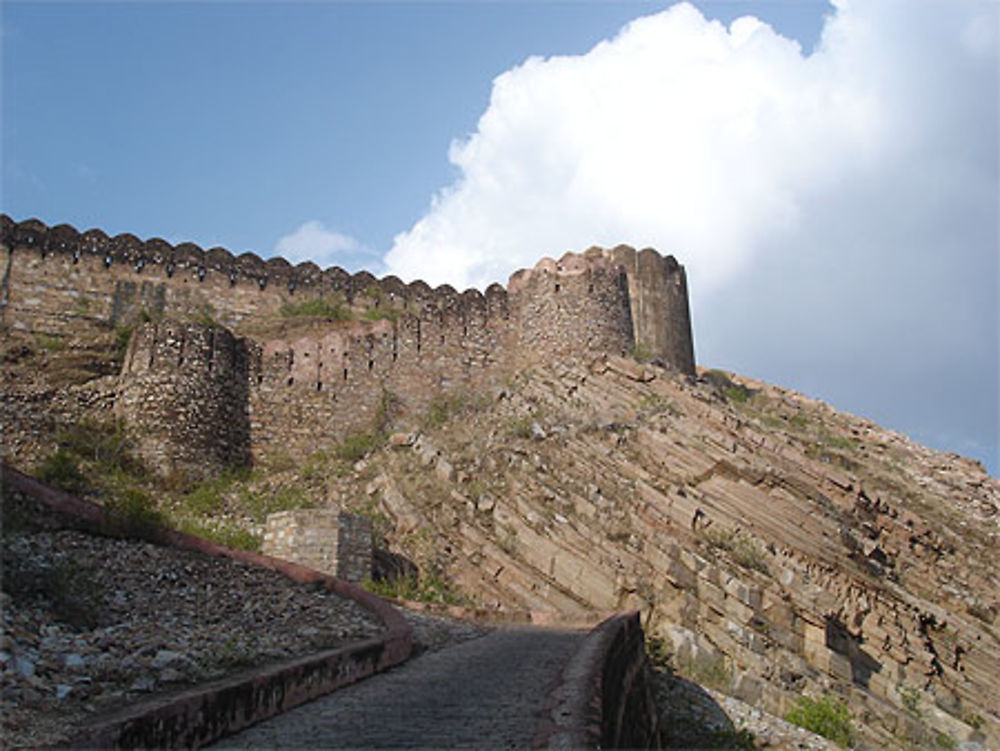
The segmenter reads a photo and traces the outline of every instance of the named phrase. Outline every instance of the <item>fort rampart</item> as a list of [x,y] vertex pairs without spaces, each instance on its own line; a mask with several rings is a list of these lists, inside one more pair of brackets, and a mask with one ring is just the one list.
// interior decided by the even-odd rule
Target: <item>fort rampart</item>
[[162,472],[195,463],[207,470],[283,451],[299,458],[386,418],[388,412],[418,413],[438,394],[460,388],[481,389],[513,370],[560,358],[635,352],[688,375],[695,372],[684,269],[673,258],[624,246],[542,259],[533,269],[515,272],[506,288],[498,284],[460,293],[446,285],[432,289],[420,280],[407,284],[392,275],[379,279],[366,272],[351,274],[337,267],[324,270],[309,262],[293,266],[279,257],[265,261],[250,252],[237,256],[219,247],[206,251],[190,243],[173,246],[159,238],[143,241],[130,234],[109,237],[98,229],[79,232],[69,225],[49,227],[37,220],[16,222],[0,214],[3,262],[0,284],[0,324],[8,337],[57,339],[63,347],[111,346],[128,334],[113,410],[140,430],[143,454]]

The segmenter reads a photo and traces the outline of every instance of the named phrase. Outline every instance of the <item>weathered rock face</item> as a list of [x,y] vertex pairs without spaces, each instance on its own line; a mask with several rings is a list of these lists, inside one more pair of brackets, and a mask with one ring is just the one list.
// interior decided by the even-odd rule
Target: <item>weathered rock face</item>
[[[398,526],[392,542],[420,563],[441,568],[487,605],[555,611],[574,618],[615,608],[641,608],[650,630],[665,640],[676,664],[688,675],[779,715],[801,694],[834,691],[846,697],[871,746],[919,741],[923,732],[996,745],[1000,736],[1000,646],[995,629],[1000,592],[996,562],[1000,537],[1000,484],[974,462],[925,449],[892,432],[797,394],[750,381],[692,384],[653,367],[607,357],[590,367],[571,362],[522,374],[485,409],[466,411],[432,434],[378,453],[362,474],[379,478],[366,488]],[[350,498],[363,490],[347,478],[337,493]]]

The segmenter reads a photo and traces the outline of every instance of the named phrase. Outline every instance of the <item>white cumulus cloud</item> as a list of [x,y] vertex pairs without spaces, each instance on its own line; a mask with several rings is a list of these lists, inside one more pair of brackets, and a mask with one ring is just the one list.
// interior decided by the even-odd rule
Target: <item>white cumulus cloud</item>
[[365,255],[370,252],[357,240],[351,236],[326,228],[318,219],[305,222],[292,232],[280,238],[275,245],[274,254],[282,257],[294,264],[305,261],[312,261],[322,268],[326,268],[330,266],[350,264],[356,257]]
[[384,261],[389,271],[407,279],[482,287],[543,256],[622,242],[673,253],[688,269],[699,360],[792,384],[934,442],[936,436],[959,432],[995,461],[997,437],[997,31],[1000,6],[987,0],[834,0],[818,47],[809,54],[756,18],[745,17],[725,26],[684,3],[633,21],[583,55],[529,59],[495,79],[490,101],[474,133],[453,143],[448,156],[460,175],[435,195],[425,216],[396,238]]

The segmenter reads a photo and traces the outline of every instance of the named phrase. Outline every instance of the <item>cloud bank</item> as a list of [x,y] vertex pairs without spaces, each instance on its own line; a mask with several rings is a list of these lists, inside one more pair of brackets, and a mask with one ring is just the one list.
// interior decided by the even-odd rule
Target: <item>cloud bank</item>
[[963,450],[995,462],[997,437],[997,4],[977,1],[835,0],[817,49],[810,54],[753,17],[739,18],[726,28],[685,3],[634,21],[584,55],[531,59],[495,78],[491,99],[473,135],[453,143],[448,156],[461,176],[435,196],[426,215],[396,239],[385,260],[388,270],[404,278],[482,287],[543,256],[622,242],[673,252],[689,271],[698,359],[796,386],[886,421],[931,443],[964,443]]

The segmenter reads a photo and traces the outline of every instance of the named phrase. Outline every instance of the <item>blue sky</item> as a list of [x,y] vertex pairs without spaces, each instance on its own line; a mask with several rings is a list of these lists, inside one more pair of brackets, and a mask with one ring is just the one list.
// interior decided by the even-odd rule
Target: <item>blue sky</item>
[[[259,253],[275,253],[460,285],[495,281],[542,256],[622,241],[675,253],[689,269],[698,361],[790,386],[942,448],[973,456],[997,472],[997,6],[994,2],[750,0],[677,6],[660,2],[144,3],[2,3],[2,210],[16,219],[28,218]],[[754,15],[767,25],[732,21]]]

